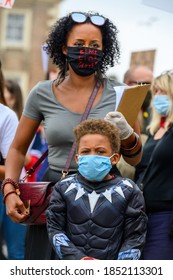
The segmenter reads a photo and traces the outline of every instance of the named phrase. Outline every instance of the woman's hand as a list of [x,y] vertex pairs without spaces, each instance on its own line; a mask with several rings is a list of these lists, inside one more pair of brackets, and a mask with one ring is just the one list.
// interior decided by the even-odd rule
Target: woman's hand
[[29,211],[25,208],[24,204],[20,198],[19,196],[14,193],[12,193],[7,197],[5,201],[6,209],[6,213],[13,222],[19,223],[23,221],[28,217],[29,213]]
[[128,138],[132,135],[134,131],[133,129],[128,123],[125,118],[120,112],[115,111],[113,112],[109,112],[104,119],[107,121],[108,121],[117,126],[119,130],[120,135],[120,139],[123,140],[124,140]]

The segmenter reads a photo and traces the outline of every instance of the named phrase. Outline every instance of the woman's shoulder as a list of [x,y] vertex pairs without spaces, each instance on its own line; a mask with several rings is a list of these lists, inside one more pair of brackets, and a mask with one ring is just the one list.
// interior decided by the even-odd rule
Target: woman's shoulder
[[[37,100],[36,95],[39,99],[39,97],[44,97],[42,96],[49,98],[51,95],[52,97],[52,87],[53,81],[51,80],[42,80],[44,81],[40,81],[36,84],[35,85],[30,91],[27,97],[27,99],[33,102],[38,102],[38,98]],[[34,101],[33,99],[34,96]]]
[[52,87],[53,81],[54,80],[42,80],[38,82],[32,89],[33,90],[41,90],[46,89],[50,90],[50,87]]

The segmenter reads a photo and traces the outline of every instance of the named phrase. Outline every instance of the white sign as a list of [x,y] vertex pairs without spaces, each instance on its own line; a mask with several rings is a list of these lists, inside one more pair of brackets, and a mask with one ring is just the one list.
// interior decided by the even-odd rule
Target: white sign
[[12,8],[15,1],[16,0],[0,0],[0,7],[8,8]]

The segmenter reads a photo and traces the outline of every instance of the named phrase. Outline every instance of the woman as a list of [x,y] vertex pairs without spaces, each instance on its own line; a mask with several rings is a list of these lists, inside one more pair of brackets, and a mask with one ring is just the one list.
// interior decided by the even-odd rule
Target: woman
[[[116,99],[116,94],[113,87],[119,83],[109,80],[103,76],[108,67],[114,65],[114,61],[118,61],[120,53],[117,37],[117,29],[110,20],[98,14],[74,12],[58,20],[53,27],[49,35],[44,48],[52,59],[59,69],[58,80],[39,82],[31,91],[28,97],[18,128],[17,133],[8,155],[6,165],[6,179],[4,189],[4,195],[14,189],[15,182],[18,182],[20,171],[23,165],[25,155],[29,145],[41,121],[44,121],[44,127],[49,150],[48,160],[49,162],[49,168],[45,176],[44,180],[57,182],[62,177],[62,171],[64,167],[74,139],[73,132],[73,127],[77,125],[80,121],[91,93],[98,79],[101,83],[88,118],[104,118],[107,113],[114,111]],[[46,226],[29,226],[26,253],[27,251],[26,259],[46,259],[55,258],[51,255],[52,249],[48,241]],[[123,117],[119,121],[119,114],[117,117],[113,116],[113,119],[118,121],[120,130],[122,124],[123,130],[121,141],[121,145],[125,160],[132,165],[136,165],[141,160],[141,143],[140,139],[134,132]],[[16,222],[19,222],[25,218],[26,210],[19,197],[14,194],[10,194],[6,200],[6,207],[8,215]],[[75,173],[78,167],[73,159],[68,173]],[[18,160],[18,165],[16,165],[16,157]]]
[[145,244],[143,255],[144,259],[163,260],[173,260],[173,231],[172,220],[173,198],[173,190],[172,186],[173,178],[172,164],[173,158],[173,147],[172,143],[173,139],[173,72],[167,71],[154,79],[151,86],[153,96],[152,103],[152,118],[149,127],[150,136],[144,146],[143,154],[141,162],[136,169],[136,183],[143,188],[143,192],[145,200],[148,217],[148,225],[146,245]]

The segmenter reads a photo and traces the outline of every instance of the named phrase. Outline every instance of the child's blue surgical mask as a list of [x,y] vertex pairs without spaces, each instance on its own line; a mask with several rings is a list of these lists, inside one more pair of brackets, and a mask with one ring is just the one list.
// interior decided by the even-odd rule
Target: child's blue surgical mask
[[156,110],[161,116],[168,116],[169,110],[171,105],[170,98],[166,95],[155,95],[154,98],[154,103],[153,103]]
[[112,167],[112,165],[110,159],[114,154],[110,157],[94,155],[78,156],[78,170],[83,177],[90,181],[102,181],[107,174],[108,174]]

